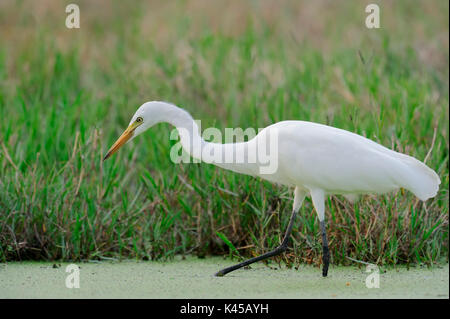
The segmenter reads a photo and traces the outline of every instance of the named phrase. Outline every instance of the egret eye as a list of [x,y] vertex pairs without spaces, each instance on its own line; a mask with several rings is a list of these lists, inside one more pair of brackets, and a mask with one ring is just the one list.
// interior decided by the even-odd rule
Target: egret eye
[[138,117],[136,120],[137,123],[141,123],[143,120],[143,118],[142,117]]

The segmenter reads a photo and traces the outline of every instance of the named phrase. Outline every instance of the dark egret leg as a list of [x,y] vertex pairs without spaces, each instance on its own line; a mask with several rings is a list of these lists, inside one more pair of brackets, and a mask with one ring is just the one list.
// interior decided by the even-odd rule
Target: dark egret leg
[[323,272],[322,270],[323,278],[327,276],[328,272],[330,257],[329,249],[328,244],[326,233],[325,216],[325,194],[323,190],[319,189],[311,189],[310,192],[313,204],[316,210],[320,222],[320,226],[322,238],[323,258]]
[[246,266],[264,259],[278,255],[286,251],[290,235],[292,231],[293,224],[298,210],[294,208],[285,234],[282,242],[280,246],[273,250],[257,257],[252,258],[240,263],[223,269],[216,273],[215,276],[219,276],[219,277],[223,276],[228,273]]
[[322,237],[323,259],[323,264],[324,262],[322,273],[324,278],[325,277],[327,276],[329,264],[330,256],[327,238],[326,231],[325,221],[324,220],[320,222],[321,233]]

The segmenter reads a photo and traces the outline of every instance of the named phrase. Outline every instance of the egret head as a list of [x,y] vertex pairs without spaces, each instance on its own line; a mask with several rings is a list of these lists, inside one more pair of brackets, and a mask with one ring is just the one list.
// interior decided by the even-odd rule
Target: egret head
[[122,146],[126,143],[145,131],[152,126],[162,121],[163,121],[164,112],[161,112],[164,102],[153,101],[142,104],[133,116],[128,127],[111,147],[108,151],[103,160],[105,160],[115,153]]

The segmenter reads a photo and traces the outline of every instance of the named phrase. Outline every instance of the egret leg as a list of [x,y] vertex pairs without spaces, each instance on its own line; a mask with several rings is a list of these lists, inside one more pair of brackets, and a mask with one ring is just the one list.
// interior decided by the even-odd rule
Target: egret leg
[[323,272],[322,270],[323,277],[327,277],[330,257],[327,238],[326,234],[325,219],[325,194],[323,190],[319,189],[311,189],[310,192],[314,207],[315,207],[320,222],[320,226],[322,238],[323,258],[324,265],[323,266]]
[[326,277],[328,272],[330,256],[327,238],[326,231],[325,221],[324,220],[320,222],[321,233],[322,237],[323,259],[323,264],[324,262],[322,273],[324,278],[325,277]]
[[282,242],[280,246],[271,251],[259,256],[252,258],[240,263],[223,269],[216,273],[215,276],[219,276],[219,277],[223,276],[228,273],[246,266],[264,259],[278,255],[286,251],[290,235],[292,231],[293,224],[298,210],[294,208],[293,212],[290,219],[287,229]]

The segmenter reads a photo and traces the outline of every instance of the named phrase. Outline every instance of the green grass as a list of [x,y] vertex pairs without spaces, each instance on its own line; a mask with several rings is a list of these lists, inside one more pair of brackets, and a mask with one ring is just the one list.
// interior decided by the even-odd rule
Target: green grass
[[[241,6],[234,2],[223,12],[205,4],[194,6],[187,2],[149,8],[139,1],[129,7],[111,1],[98,6],[81,1],[82,26],[78,31],[64,28],[64,8],[61,3],[39,11],[29,2],[7,2],[0,11],[0,178],[0,260],[70,260],[112,258],[162,259],[177,254],[255,256],[279,245],[289,219],[292,202],[292,190],[249,177],[228,172],[206,164],[173,164],[170,160],[170,125],[160,124],[134,140],[104,164],[101,160],[106,151],[127,125],[136,108],[147,100],[166,100],[185,108],[206,127],[264,127],[276,121],[298,119],[323,123],[364,135],[386,146],[423,160],[439,174],[442,182],[438,195],[424,204],[407,192],[377,196],[366,196],[353,205],[338,196],[330,197],[327,204],[328,233],[333,264],[349,264],[348,257],[380,264],[432,264],[448,257],[449,144],[448,105],[448,39],[448,5],[446,1],[421,2],[412,7],[406,1],[385,4],[381,30],[369,30],[364,27],[364,7],[357,2],[347,2],[339,7],[319,5],[313,17],[306,14],[316,5],[294,2],[275,8],[248,2]],[[288,254],[275,259],[290,264],[321,262],[321,244],[317,216],[308,197],[296,221]]]

